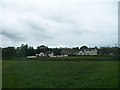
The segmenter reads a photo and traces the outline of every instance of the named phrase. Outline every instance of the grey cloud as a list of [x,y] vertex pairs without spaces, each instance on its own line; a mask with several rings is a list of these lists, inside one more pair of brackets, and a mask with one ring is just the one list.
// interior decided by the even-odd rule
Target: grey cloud
[[7,32],[6,33],[3,29],[2,34],[3,35],[12,40],[13,41],[18,42],[19,41],[23,41],[25,39],[21,37],[20,36],[13,33]]
[[[46,27],[43,26],[41,26],[41,24],[34,21],[31,21],[31,20],[26,20],[22,22],[24,24],[24,28],[27,29],[27,31],[29,31],[30,34],[32,34],[32,37],[37,37],[35,39],[38,39],[39,40],[39,39],[43,39],[44,40],[44,39],[52,39],[52,37],[48,35],[47,35],[47,30],[46,30]],[[26,28],[27,27],[27,28]]]
[[38,25],[33,22],[28,22],[26,23],[31,29],[32,30],[39,30],[41,32],[45,32],[45,29],[40,27],[40,25]]
[[4,10],[2,14],[3,19],[3,23],[1,19],[0,21],[0,25],[2,22],[4,26],[3,29],[3,35],[9,39],[4,38],[6,42],[9,40],[13,41],[13,42],[8,42],[6,45],[4,42],[4,46],[7,46],[8,43],[13,43],[13,46],[14,45],[14,41],[17,42],[16,45],[22,43],[26,42],[27,43],[36,45],[40,43],[47,44],[45,45],[52,46],[68,46],[70,47],[75,46],[79,46],[85,44],[85,45],[94,46],[95,44],[99,46],[106,45],[113,45],[118,42],[115,36],[117,36],[117,7],[117,3],[113,3],[108,1],[108,3],[104,3],[104,2],[100,4],[98,3],[82,3],[81,4],[79,0],[57,0],[59,1],[53,0],[24,0],[19,0],[21,1],[13,0],[2,0],[3,4],[3,7],[0,6],[0,9]]

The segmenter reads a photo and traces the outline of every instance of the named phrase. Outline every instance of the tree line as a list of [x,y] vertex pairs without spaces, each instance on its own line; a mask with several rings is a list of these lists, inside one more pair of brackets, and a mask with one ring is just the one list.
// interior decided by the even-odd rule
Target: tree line
[[9,46],[10,47],[1,48],[2,50],[2,56],[3,58],[8,57],[12,58],[17,57],[23,57],[30,56],[34,56],[39,53],[42,52],[46,53],[51,52],[55,52],[53,53],[57,55],[61,54],[62,49],[58,48],[49,48],[46,46],[45,45],[37,46],[37,49],[35,49],[31,46],[28,46],[28,44],[22,44],[21,46],[16,48],[12,46],[11,47]]
[[[52,52],[56,55],[60,55],[63,49],[64,48],[48,48],[47,46],[43,45],[37,46],[37,49],[35,49],[31,46],[28,46],[28,44],[22,44],[21,46],[16,48],[12,46],[11,47],[9,46],[10,47],[0,48],[1,50],[2,48],[2,56],[3,58],[7,57],[12,58],[23,57],[30,56],[34,56],[39,53],[42,52],[47,53],[48,52]],[[120,48],[116,47],[102,47],[98,48],[98,55],[120,55]],[[67,48],[70,49],[73,51],[77,50],[78,51],[81,49],[78,47],[75,47],[71,48]]]

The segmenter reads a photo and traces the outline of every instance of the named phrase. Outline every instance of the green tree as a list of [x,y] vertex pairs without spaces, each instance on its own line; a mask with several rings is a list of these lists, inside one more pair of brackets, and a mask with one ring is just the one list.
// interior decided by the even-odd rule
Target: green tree
[[71,49],[79,50],[79,47],[74,47]]
[[56,48],[54,49],[53,50],[54,55],[61,55],[62,53],[61,54],[62,50],[63,49]]
[[34,56],[35,55],[35,51],[33,47],[31,46],[29,46],[27,52],[27,56]]
[[3,48],[2,51],[2,55],[3,59],[5,57],[12,57],[10,58],[15,57],[16,51],[15,47],[5,47],[7,48]]
[[29,45],[25,44],[26,45],[22,44],[21,47],[17,47],[17,56],[20,57],[26,57],[27,55],[28,50],[28,46]]

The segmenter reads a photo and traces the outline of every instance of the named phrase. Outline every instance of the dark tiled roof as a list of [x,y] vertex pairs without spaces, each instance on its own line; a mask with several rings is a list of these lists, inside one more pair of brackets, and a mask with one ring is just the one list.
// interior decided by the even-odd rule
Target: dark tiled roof
[[94,50],[98,48],[94,47],[96,48],[88,48],[87,46],[83,46],[79,49],[82,51],[87,50]]

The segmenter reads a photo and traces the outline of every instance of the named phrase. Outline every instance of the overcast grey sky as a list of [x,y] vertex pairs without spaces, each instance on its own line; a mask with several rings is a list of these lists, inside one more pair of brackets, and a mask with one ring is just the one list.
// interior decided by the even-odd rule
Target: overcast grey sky
[[26,43],[30,45],[35,47],[39,45],[44,44],[51,47],[62,47],[64,46],[69,47],[86,45],[90,47],[99,46],[113,46],[118,43],[118,0],[0,0],[0,30],[1,28],[0,36],[3,39],[0,39],[0,46],[4,47],[9,46],[19,46],[23,43],[24,44]]

